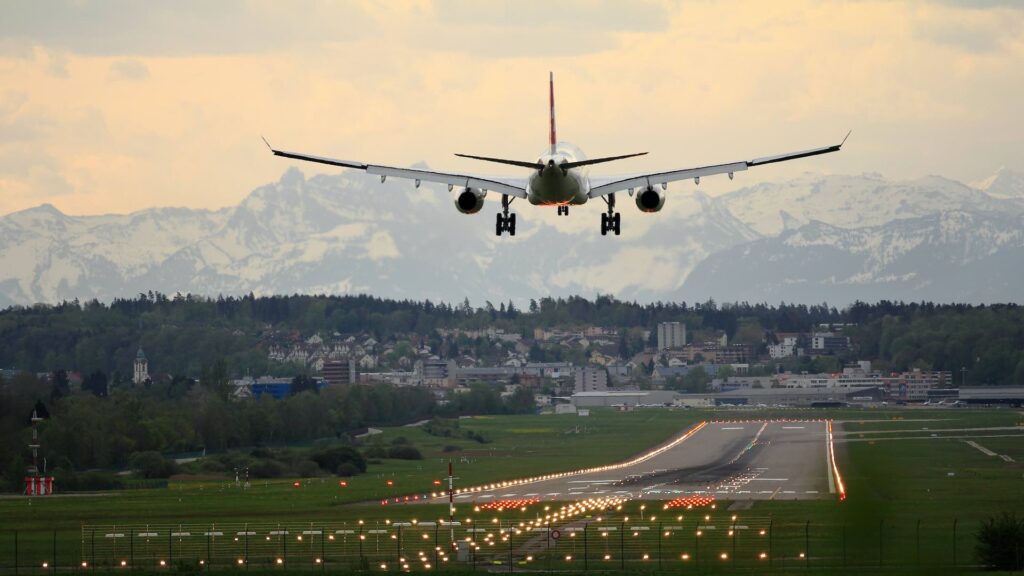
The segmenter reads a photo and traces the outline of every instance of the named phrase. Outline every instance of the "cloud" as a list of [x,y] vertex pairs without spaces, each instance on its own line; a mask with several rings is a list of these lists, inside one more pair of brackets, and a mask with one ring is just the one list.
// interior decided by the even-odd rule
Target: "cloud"
[[0,10],[0,48],[10,54],[24,49],[24,45],[52,47],[90,55],[184,56],[198,54],[226,54],[275,51],[301,44],[342,40],[360,35],[371,22],[360,2],[319,2],[315,0],[293,0],[285,3],[266,0],[155,0],[144,2],[129,0],[35,0],[31,2],[8,2]]
[[[842,153],[744,171],[735,181],[707,179],[699,187],[711,196],[765,179],[782,179],[807,171],[848,172],[881,171],[900,179],[934,172],[971,181],[1001,165],[1024,166],[1024,137],[1013,121],[1024,97],[1024,10],[962,8],[944,3],[778,1],[767,11],[762,1],[621,3],[608,0],[576,0],[551,7],[536,1],[498,3],[463,0],[392,2],[370,0],[282,3],[260,0],[211,2],[43,0],[0,3],[0,151],[7,161],[0,213],[30,206],[52,194],[40,188],[46,179],[12,171],[26,159],[48,157],[73,190],[53,202],[67,213],[123,212],[158,205],[217,207],[236,204],[249,190],[276,178],[290,163],[270,156],[258,136],[263,133],[276,145],[316,154],[401,165],[424,160],[433,168],[522,177],[522,173],[451,157],[454,151],[527,159],[542,150],[547,134],[547,70],[555,71],[559,136],[580,145],[591,157],[647,150],[651,155],[593,169],[594,176],[717,163],[833,143],[852,127],[855,134]],[[681,183],[670,188],[672,196],[693,190]],[[335,169],[304,165],[307,175]],[[556,220],[559,227],[576,226],[576,218]],[[11,147],[22,147],[26,156],[10,156]],[[55,60],[65,74],[52,74]]]
[[148,67],[142,62],[138,60],[120,60],[113,62],[110,66],[110,78],[134,81],[141,81],[149,78],[150,74]]

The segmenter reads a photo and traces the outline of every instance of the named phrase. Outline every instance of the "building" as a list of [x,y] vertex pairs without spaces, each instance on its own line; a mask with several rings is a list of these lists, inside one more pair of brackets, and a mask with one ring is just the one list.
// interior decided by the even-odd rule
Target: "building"
[[929,391],[935,388],[944,388],[952,385],[952,374],[948,371],[924,371],[916,369],[910,372],[896,373],[882,377],[882,381],[890,397],[901,401],[925,401],[929,399]]
[[815,354],[835,354],[844,352],[850,349],[850,341],[848,337],[840,336],[830,332],[824,333],[815,333],[811,339],[811,352]]
[[768,354],[773,359],[777,359],[801,355],[798,346],[798,336],[785,336],[780,343],[768,345]]
[[884,390],[878,386],[862,386],[841,389],[817,388],[790,389],[782,388],[756,389],[758,388],[740,389],[708,396],[719,406],[790,406],[821,407],[836,406],[853,403],[869,403],[881,401],[885,396]]
[[597,391],[576,393],[572,395],[571,400],[572,404],[577,407],[626,406],[661,406],[672,405],[679,396],[675,391],[652,390],[635,390],[633,391]]
[[574,392],[578,393],[582,392],[599,391],[607,390],[608,386],[608,376],[607,371],[603,368],[584,367],[576,371],[574,387]]
[[143,351],[140,346],[137,352],[134,362],[133,369],[133,384],[141,384],[145,382],[149,379],[148,366],[148,361]]
[[973,386],[971,387],[960,387],[958,399],[962,403],[969,404],[990,405],[994,405],[998,404],[1015,406],[1019,407],[1024,405],[1024,387],[1020,386]]
[[657,344],[659,350],[677,349],[683,347],[686,343],[686,327],[684,323],[678,322],[664,322],[657,325]]
[[422,379],[422,383],[427,386],[434,386],[449,387],[455,383],[457,365],[454,360],[428,359],[426,360],[418,361],[414,371],[420,374]]
[[328,386],[337,386],[353,384],[359,382],[359,375],[357,363],[351,359],[346,360],[335,360],[325,362],[321,371],[321,375]]

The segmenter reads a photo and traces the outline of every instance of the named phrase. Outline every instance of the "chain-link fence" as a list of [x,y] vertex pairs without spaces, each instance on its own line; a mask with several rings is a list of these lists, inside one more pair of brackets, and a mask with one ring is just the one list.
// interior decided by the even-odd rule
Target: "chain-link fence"
[[5,531],[0,538],[0,572],[7,574],[116,569],[166,569],[265,568],[286,570],[361,569],[374,571],[441,570],[456,565],[463,569],[602,570],[716,566],[760,570],[808,568],[919,566],[961,566],[973,563],[974,527],[955,520],[902,521],[878,520],[849,525],[780,521],[771,517],[690,511],[681,516],[605,519],[594,517],[549,525],[537,518],[496,518],[457,522],[321,522],[118,525],[87,525],[75,532]]

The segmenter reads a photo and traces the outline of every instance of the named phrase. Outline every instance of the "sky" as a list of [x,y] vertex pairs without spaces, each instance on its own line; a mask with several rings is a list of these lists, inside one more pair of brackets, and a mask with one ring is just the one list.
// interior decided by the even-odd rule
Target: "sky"
[[[48,202],[68,214],[124,213],[156,206],[215,208],[236,204],[256,187],[279,178],[292,162],[271,156],[259,136],[284,149],[393,166],[424,162],[436,169],[519,175],[451,155],[455,152],[533,160],[547,143],[547,72],[555,73],[559,138],[580,145],[590,157],[647,151],[650,155],[608,166],[609,173],[675,169],[730,161],[836,143],[852,128],[853,134],[841,153],[749,170],[735,180],[705,178],[700,187],[709,194],[806,172],[839,173],[877,172],[902,180],[937,174],[967,182],[983,179],[1001,166],[1024,170],[1024,2],[974,1],[644,1],[596,0],[479,2],[475,0],[293,0],[149,0],[0,0],[0,215]],[[341,170],[303,164],[306,174]]]

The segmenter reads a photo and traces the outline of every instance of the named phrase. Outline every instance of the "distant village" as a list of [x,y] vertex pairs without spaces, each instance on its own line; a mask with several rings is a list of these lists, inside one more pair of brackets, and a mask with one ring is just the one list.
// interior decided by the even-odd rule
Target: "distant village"
[[[796,406],[891,402],[958,402],[960,398],[951,372],[915,371],[886,374],[872,368],[870,361],[856,361],[827,373],[791,372],[781,368],[786,360],[827,356],[836,359],[850,355],[850,339],[842,334],[843,326],[822,326],[822,330],[808,333],[773,333],[758,346],[730,342],[723,331],[702,331],[690,335],[682,322],[660,323],[655,331],[636,329],[631,337],[646,344],[641,350],[624,357],[624,335],[612,328],[536,329],[530,337],[497,329],[470,330],[448,329],[437,330],[442,349],[434,349],[421,335],[383,344],[366,335],[316,334],[302,338],[294,334],[275,338],[268,351],[270,360],[303,366],[316,375],[317,386],[343,386],[358,382],[423,387],[433,390],[440,402],[476,384],[500,386],[506,396],[523,386],[533,391],[538,410],[570,411],[597,406],[633,407],[671,405],[701,407],[726,404],[776,406]],[[293,379],[267,375],[236,379],[232,382],[233,398],[241,400],[269,395],[279,398],[289,394]],[[585,361],[536,361],[537,351],[561,350]],[[501,352],[489,359],[474,356],[469,346],[455,344],[482,341]]]
[[[427,334],[400,334],[382,343],[369,334],[318,333],[305,335],[293,330],[266,330],[261,339],[269,364],[288,368],[281,374],[246,375],[229,381],[229,398],[238,402],[269,397],[280,399],[294,393],[295,374],[304,374],[310,388],[367,384],[422,387],[431,390],[440,404],[476,385],[493,386],[506,398],[522,388],[533,392],[538,411],[573,412],[581,408],[604,406],[625,409],[647,406],[707,407],[724,406],[787,407],[923,403],[952,405],[1024,403],[1024,388],[1000,386],[956,386],[965,379],[961,372],[915,370],[893,373],[873,368],[871,360],[852,360],[851,340],[843,332],[851,325],[820,325],[818,330],[796,333],[765,331],[757,344],[732,342],[721,330],[689,330],[683,322],[662,322],[653,330],[638,328],[621,329],[592,326],[569,328],[536,328],[531,335],[494,328],[478,329],[442,328]],[[145,353],[140,347],[133,361],[131,385],[171,379],[165,372],[153,376]],[[92,389],[85,374],[66,372],[69,389]],[[55,373],[41,373],[38,377],[50,380]],[[827,370],[805,370],[809,367],[829,366]],[[107,393],[114,385],[103,380]]]

